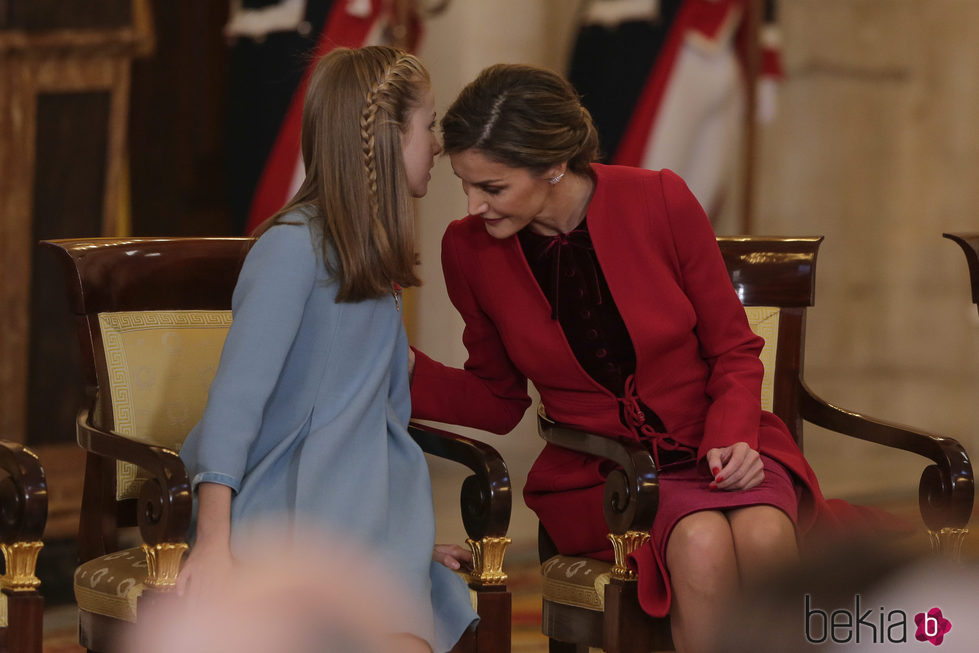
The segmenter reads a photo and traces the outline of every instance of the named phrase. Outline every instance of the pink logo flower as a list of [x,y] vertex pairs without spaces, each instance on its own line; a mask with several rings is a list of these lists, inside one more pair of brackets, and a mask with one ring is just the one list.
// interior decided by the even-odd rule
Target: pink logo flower
[[944,639],[944,635],[950,631],[952,627],[950,621],[944,618],[940,608],[934,607],[926,613],[919,613],[915,615],[914,620],[917,626],[917,630],[914,637],[919,641],[923,642],[928,641],[937,646],[941,645]]

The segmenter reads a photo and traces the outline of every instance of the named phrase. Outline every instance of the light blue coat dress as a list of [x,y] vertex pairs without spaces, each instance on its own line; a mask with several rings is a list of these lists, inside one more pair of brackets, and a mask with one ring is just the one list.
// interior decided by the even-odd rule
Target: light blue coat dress
[[246,257],[232,298],[233,317],[202,420],[189,434],[180,452],[195,487],[205,481],[232,487],[232,551],[240,548],[254,519],[287,519],[303,531],[313,526],[376,550],[371,553],[401,575],[414,606],[429,604],[421,623],[391,624],[394,632],[410,632],[428,641],[436,652],[449,650],[475,618],[465,583],[453,572],[431,560],[435,530],[430,476],[424,454],[407,432],[410,408],[407,338],[393,295],[354,303],[336,303],[337,284],[322,261],[319,229],[299,211],[287,216],[287,221],[300,223],[275,225],[259,238]]

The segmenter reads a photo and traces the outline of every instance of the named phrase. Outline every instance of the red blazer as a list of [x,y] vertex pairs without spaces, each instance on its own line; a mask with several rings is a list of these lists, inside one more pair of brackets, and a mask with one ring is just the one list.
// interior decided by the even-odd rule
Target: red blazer
[[[683,181],[675,173],[595,164],[596,187],[588,211],[588,227],[597,257],[635,347],[637,393],[660,417],[671,437],[697,448],[701,460],[709,449],[742,441],[783,463],[804,484],[799,514],[800,530],[808,530],[820,516],[831,517],[812,471],[782,421],[760,407],[763,366],[758,357],[764,342],[751,331],[742,305],[733,288],[708,218]],[[488,235],[480,218],[470,216],[449,225],[443,240],[443,268],[450,298],[465,320],[464,343],[470,355],[463,369],[447,368],[417,351],[412,396],[414,417],[506,433],[515,426],[530,403],[525,381],[532,380],[552,418],[596,433],[635,438],[634,433],[620,422],[617,398],[586,374],[577,362],[514,237],[498,240]],[[528,506],[533,508],[562,553],[610,557],[600,505],[604,474],[599,460],[547,444],[530,471],[524,493]],[[600,508],[580,517],[583,501],[597,502]]]

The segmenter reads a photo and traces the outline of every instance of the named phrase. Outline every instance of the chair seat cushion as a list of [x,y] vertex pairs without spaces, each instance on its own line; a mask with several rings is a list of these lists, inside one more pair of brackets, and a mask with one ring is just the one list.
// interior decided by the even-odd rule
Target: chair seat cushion
[[578,607],[599,612],[604,610],[605,585],[609,584],[612,564],[589,558],[557,555],[547,560],[541,567],[541,571],[543,579],[542,596],[545,601]]
[[96,558],[85,563],[76,568],[74,579],[74,590],[76,601],[80,610],[130,622],[136,622],[136,603],[144,588],[144,584],[147,574],[147,566],[145,554],[141,548],[137,547],[119,551]]

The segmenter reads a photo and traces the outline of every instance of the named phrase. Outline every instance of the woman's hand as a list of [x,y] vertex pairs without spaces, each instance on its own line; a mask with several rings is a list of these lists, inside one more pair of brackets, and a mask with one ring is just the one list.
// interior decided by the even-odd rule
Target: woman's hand
[[760,484],[764,479],[764,467],[759,453],[753,449],[745,442],[739,442],[727,447],[709,449],[706,455],[706,460],[715,480],[710,484],[711,489],[730,490],[747,490]]
[[453,570],[471,570],[473,565],[472,552],[456,544],[447,545],[441,544],[436,544],[433,551],[433,560],[440,563],[446,567]]

